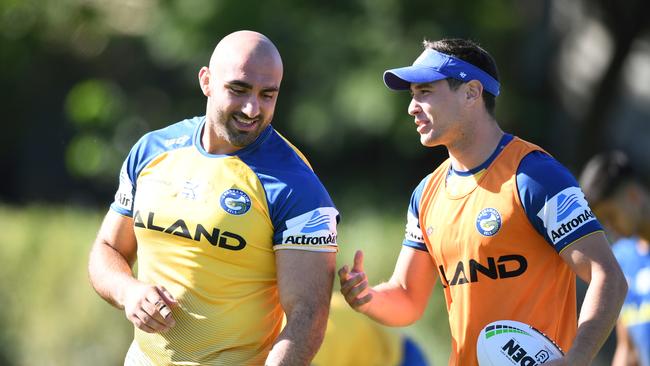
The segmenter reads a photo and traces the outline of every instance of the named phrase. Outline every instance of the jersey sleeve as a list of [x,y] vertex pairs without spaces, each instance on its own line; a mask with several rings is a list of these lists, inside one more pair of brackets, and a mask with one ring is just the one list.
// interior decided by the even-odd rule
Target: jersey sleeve
[[338,251],[337,238],[337,225],[340,220],[340,216],[325,188],[312,172],[301,171],[286,177],[282,181],[269,177],[260,176],[266,189],[270,208],[270,214],[274,227],[273,250],[294,249],[313,251],[332,252]]
[[520,199],[529,220],[534,227],[558,253],[575,241],[594,232],[602,230],[602,227],[591,210],[576,180],[567,169],[556,160],[544,152],[536,151],[529,154],[523,158],[518,168],[516,178]]
[[133,217],[133,208],[136,189],[136,184],[139,174],[144,168],[149,163],[157,156],[167,151],[192,144],[191,133],[203,118],[201,117],[196,117],[176,123],[165,128],[150,132],[141,137],[131,149],[122,165],[119,175],[119,185],[113,201],[110,207],[119,214],[126,216]]
[[122,165],[119,175],[119,183],[117,191],[114,197],[114,200],[110,207],[119,214],[133,218],[133,207],[136,188],[136,184],[138,173],[142,168],[142,161],[145,155],[147,135],[145,135],[133,146]]
[[411,195],[407,212],[407,221],[405,231],[405,237],[401,245],[428,252],[423,236],[419,221],[419,211],[421,196],[431,174],[430,174],[420,182]]

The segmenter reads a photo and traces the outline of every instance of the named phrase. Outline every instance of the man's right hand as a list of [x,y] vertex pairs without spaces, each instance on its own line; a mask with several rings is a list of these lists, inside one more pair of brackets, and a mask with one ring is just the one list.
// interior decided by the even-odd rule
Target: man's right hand
[[127,319],[133,323],[138,328],[149,333],[165,332],[175,325],[175,321],[172,315],[171,308],[177,306],[177,302],[169,292],[162,286],[156,286],[143,283],[138,283],[127,290],[124,296],[124,309]]
[[355,254],[352,270],[349,270],[348,266],[346,265],[339,269],[338,273],[340,280],[341,289],[340,290],[349,305],[358,312],[365,313],[368,309],[373,296],[372,290],[368,288],[368,282],[367,277],[363,269],[363,252],[359,250]]

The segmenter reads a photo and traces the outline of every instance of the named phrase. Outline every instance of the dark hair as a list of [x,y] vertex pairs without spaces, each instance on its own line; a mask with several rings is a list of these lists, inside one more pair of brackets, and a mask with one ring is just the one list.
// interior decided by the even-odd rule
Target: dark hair
[[627,156],[624,152],[616,150],[599,154],[591,158],[585,166],[581,174],[579,179],[581,187],[589,203],[593,205],[596,205],[616,193],[619,188],[631,181],[638,181],[639,178],[631,165]]
[[[470,40],[462,39],[441,39],[443,40],[433,41],[424,40],[423,44],[425,49],[431,49],[452,56],[456,57],[472,64],[492,76],[495,80],[499,81],[497,66],[491,55],[476,43]],[[490,93],[484,91],[483,99],[487,112],[493,117],[495,117],[496,97]],[[450,89],[455,90],[465,82],[452,78],[447,78]]]

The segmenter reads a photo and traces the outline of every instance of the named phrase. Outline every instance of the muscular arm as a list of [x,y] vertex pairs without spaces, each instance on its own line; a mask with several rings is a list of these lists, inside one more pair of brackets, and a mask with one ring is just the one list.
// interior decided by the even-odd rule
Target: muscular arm
[[276,263],[280,301],[287,317],[287,324],[277,338],[267,358],[266,365],[308,365],[316,353],[322,343],[326,327],[335,268],[335,253],[311,252],[307,251],[283,249],[276,252]]
[[177,303],[163,286],[155,286],[143,283],[133,277],[132,267],[136,259],[137,243],[133,229],[132,219],[109,210],[102,224],[90,253],[88,269],[91,283],[96,292],[104,299],[114,306],[125,311],[127,318],[136,326],[144,331],[151,332],[165,331],[175,324],[168,308],[164,308],[163,304],[170,307]]
[[426,308],[436,277],[435,266],[430,255],[426,252],[403,246],[400,253],[391,280],[368,289],[367,275],[363,271],[363,256],[361,251],[356,253],[353,267],[351,271],[345,266],[339,270],[341,285],[341,291],[350,305],[358,311],[385,325],[394,326],[405,326],[411,324],[420,318]]
[[576,337],[571,348],[567,353],[565,360],[570,365],[586,365],[590,364],[610,333],[615,324],[627,291],[627,284],[623,274],[611,251],[608,241],[601,231],[582,238],[563,251],[561,255],[579,277],[589,285],[583,302],[578,321],[578,329]]
[[133,230],[133,222],[131,218],[120,215],[110,209],[105,217],[90,253],[88,270],[91,283],[98,294],[109,303],[120,309],[124,309],[124,295],[123,290],[136,281],[133,277],[132,267],[136,259],[136,240]]

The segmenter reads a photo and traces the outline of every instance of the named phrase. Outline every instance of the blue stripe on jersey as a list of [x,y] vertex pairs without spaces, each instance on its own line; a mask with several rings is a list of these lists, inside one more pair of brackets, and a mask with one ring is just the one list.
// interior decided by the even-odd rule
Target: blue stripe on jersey
[[[319,208],[335,208],[329,195],[320,181],[311,169],[285,140],[270,127],[264,133],[270,135],[254,149],[242,149],[237,154],[255,173],[264,187],[268,204],[270,217],[274,227],[274,233],[273,244],[279,244],[283,242],[283,233],[287,228],[287,221],[310,211],[314,211],[302,227],[302,233],[309,234],[317,231],[326,230],[335,223],[330,223],[329,217],[318,211]],[[340,216],[336,215],[336,223],[340,221]]]
[[488,167],[494,160],[508,143],[513,140],[513,135],[509,134],[504,134],[501,139],[497,147],[488,159],[477,167],[471,169],[467,171],[459,171],[452,168],[450,170],[454,174],[460,176],[470,176],[475,174]]
[[420,200],[424,189],[432,173],[424,177],[412,193],[407,213],[407,222],[405,232],[405,236],[402,245],[414,248],[419,250],[429,252],[424,241],[422,231],[419,222],[419,214]]
[[595,231],[603,229],[591,211],[577,182],[568,170],[552,157],[542,151],[535,151],[524,157],[519,165],[516,178],[520,199],[529,220],[538,232],[559,252],[573,242]]
[[[163,153],[176,149],[193,145],[193,137],[205,119],[203,116],[184,120],[161,129],[147,133],[133,146],[129,154],[122,167],[120,175],[120,187],[116,196],[116,200],[111,204],[111,208],[120,214],[132,217],[133,196],[135,195],[137,178],[144,167],[148,164],[157,156]],[[130,199],[130,204],[120,205],[120,201],[117,196],[121,194],[124,195],[121,200],[126,200]]]

